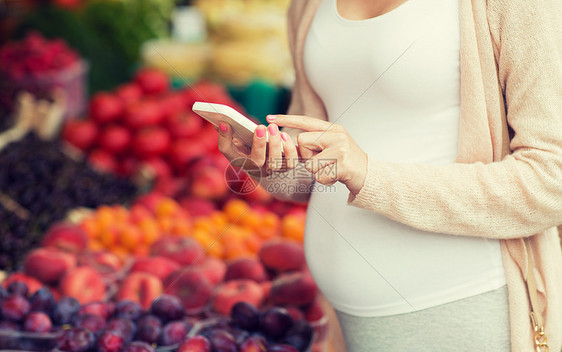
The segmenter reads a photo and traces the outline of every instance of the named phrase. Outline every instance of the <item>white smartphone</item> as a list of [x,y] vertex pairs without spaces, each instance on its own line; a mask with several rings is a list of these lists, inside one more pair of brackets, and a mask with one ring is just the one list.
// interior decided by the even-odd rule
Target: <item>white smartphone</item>
[[193,111],[218,128],[221,121],[227,123],[232,127],[233,132],[233,136],[241,141],[249,148],[251,148],[253,143],[253,135],[256,128],[258,125],[231,107],[226,105],[213,103],[201,102],[195,102],[192,108]]

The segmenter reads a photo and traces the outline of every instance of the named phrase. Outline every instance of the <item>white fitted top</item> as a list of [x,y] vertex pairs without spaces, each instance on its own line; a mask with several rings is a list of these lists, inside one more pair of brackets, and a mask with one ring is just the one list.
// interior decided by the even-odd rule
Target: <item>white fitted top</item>
[[[304,62],[307,77],[325,105],[329,120],[343,125],[363,150],[376,159],[401,163],[449,164],[456,160],[460,111],[460,29],[458,0],[410,0],[388,13],[364,21],[353,21],[342,18],[337,11],[336,0],[323,0],[313,20],[305,43]],[[349,192],[343,184],[337,183],[332,190],[318,186],[311,196],[306,224],[305,247],[308,265],[320,289],[337,310],[360,316],[379,316],[405,313],[431,307],[496,289],[506,284],[498,240],[431,233],[418,230],[366,210],[347,205]]]

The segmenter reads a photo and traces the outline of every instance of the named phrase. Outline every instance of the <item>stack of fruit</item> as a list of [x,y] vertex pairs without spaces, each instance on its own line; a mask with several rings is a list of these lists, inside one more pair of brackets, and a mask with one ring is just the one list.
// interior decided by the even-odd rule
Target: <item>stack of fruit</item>
[[14,281],[6,287],[0,287],[0,349],[12,349],[34,351],[49,351],[55,348],[60,351],[77,352],[90,351],[113,352],[142,352],[161,351],[196,352],[226,351],[235,352],[303,352],[308,350],[313,342],[313,326],[301,316],[296,316],[284,308],[273,306],[261,310],[250,304],[243,302],[235,304],[226,316],[203,319],[188,315],[177,297],[165,294],[152,301],[145,310],[135,302],[124,300],[117,303],[97,301],[82,305],[73,297],[63,297],[57,300],[49,289],[44,287],[31,292],[25,283]]
[[19,90],[26,90],[39,98],[50,98],[53,90],[57,88],[61,89],[66,93],[67,99],[66,111],[70,114],[77,114],[82,113],[85,104],[86,86],[86,65],[75,51],[69,48],[63,39],[47,40],[38,33],[32,32],[21,42],[9,43],[0,48],[0,105],[8,110],[12,110],[16,95]]
[[159,239],[169,236],[195,239],[206,251],[208,255],[225,259],[235,259],[241,257],[256,257],[258,251],[265,240],[280,237],[302,242],[304,232],[305,212],[302,206],[294,205],[281,216],[270,210],[256,205],[252,207],[242,199],[231,199],[226,202],[221,212],[216,209],[213,203],[203,199],[194,198],[186,199],[183,207],[173,199],[152,194],[138,199],[130,211],[120,206],[102,206],[89,216],[83,219],[80,225],[89,239],[88,246],[92,251],[109,250],[123,259],[132,254],[137,256],[147,255],[153,243]]
[[127,176],[134,174],[142,164],[151,166],[159,181],[164,184],[173,178],[196,174],[191,168],[194,161],[205,156],[211,165],[217,161],[217,134],[212,125],[203,122],[201,118],[191,111],[192,104],[197,100],[211,101],[237,106],[221,86],[200,82],[192,88],[176,91],[171,91],[168,77],[163,73],[152,69],[143,69],[136,74],[133,82],[122,85],[113,92],[103,92],[95,94],[90,102],[89,117],[84,120],[70,120],[64,128],[63,136],[66,141],[87,153],[91,162],[101,169]]
[[108,175],[98,174],[84,162],[72,159],[62,151],[61,146],[55,142],[42,141],[32,133],[17,142],[9,144],[0,151],[0,192],[2,196],[0,210],[0,242],[2,250],[0,254],[0,268],[14,270],[23,256],[31,247],[37,244],[43,234],[52,223],[64,218],[70,210],[80,206],[84,207],[95,208],[103,204],[124,204],[131,200],[136,192],[136,188],[131,182]]

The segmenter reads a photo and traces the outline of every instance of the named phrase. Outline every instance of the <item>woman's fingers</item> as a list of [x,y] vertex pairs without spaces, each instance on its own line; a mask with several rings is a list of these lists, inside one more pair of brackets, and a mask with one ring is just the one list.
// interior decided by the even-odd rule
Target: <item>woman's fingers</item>
[[251,151],[249,157],[256,165],[260,167],[264,165],[266,161],[266,152],[267,146],[266,129],[264,125],[260,125],[256,127],[253,138],[253,143]]
[[301,129],[307,131],[325,131],[335,124],[322,120],[306,116],[294,115],[268,115],[266,120],[270,123],[274,123],[279,126],[295,128]]
[[283,165],[282,152],[281,138],[279,129],[276,124],[270,124],[268,127],[269,136],[268,141],[269,141],[268,160],[268,168],[272,170],[277,170],[281,169]]
[[291,138],[287,132],[281,132],[281,138],[283,142],[284,157],[286,161],[286,166],[289,170],[295,168],[299,160],[297,150]]
[[235,159],[240,156],[240,154],[236,147],[233,143],[232,130],[231,126],[227,123],[221,122],[218,129],[219,133],[218,144],[218,148],[221,153],[229,160]]

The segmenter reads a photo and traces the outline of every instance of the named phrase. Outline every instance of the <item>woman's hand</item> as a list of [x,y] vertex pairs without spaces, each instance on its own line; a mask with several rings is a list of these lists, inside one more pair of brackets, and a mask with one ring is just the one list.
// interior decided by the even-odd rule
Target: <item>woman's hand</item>
[[[324,185],[331,185],[338,181],[344,183],[353,195],[357,195],[363,186],[367,172],[367,155],[357,144],[342,126],[307,116],[283,115],[268,115],[267,120],[280,126],[300,129],[305,131],[297,135],[297,143],[301,158],[306,159],[305,168],[314,174],[317,181]],[[330,169],[324,169],[331,165]]]
[[267,128],[261,124],[256,128],[253,138],[253,143],[251,148],[246,147],[240,140],[233,138],[232,127],[226,123],[221,123],[218,129],[219,133],[218,148],[234,166],[243,167],[250,176],[259,176],[284,169],[289,168],[293,168],[298,159],[298,155],[296,147],[289,136],[286,132],[280,132],[277,124],[270,124]]

